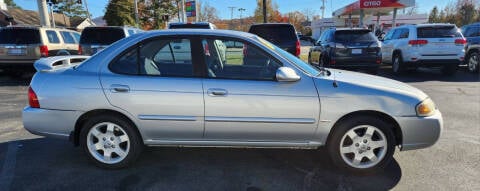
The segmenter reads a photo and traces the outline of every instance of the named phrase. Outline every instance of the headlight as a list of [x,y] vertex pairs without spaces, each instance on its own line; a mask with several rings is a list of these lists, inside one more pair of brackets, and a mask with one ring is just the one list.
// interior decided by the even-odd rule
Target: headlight
[[436,107],[433,101],[429,98],[426,99],[418,104],[416,107],[416,110],[417,116],[424,117],[431,116],[435,113]]

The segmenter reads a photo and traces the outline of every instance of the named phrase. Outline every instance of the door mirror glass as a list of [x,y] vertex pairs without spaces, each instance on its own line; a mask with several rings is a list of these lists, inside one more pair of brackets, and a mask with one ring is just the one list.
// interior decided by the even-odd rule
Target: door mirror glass
[[300,80],[301,77],[291,68],[287,67],[281,67],[277,69],[276,76],[277,81],[282,82],[294,82]]

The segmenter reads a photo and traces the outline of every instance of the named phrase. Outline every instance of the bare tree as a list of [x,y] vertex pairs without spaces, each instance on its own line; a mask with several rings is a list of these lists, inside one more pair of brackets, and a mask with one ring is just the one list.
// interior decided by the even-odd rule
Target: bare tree
[[219,20],[219,14],[216,8],[212,6],[209,5],[208,1],[206,2],[197,1],[198,3],[199,10],[198,14],[197,12],[199,21],[210,22],[214,22],[218,20]]
[[303,15],[305,15],[307,21],[309,21],[313,20],[313,18],[316,13],[317,12],[310,8],[306,8],[302,10]]

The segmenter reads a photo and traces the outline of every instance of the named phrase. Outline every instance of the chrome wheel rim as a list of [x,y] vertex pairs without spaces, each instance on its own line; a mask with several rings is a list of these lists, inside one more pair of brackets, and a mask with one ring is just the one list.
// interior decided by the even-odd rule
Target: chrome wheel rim
[[351,167],[363,169],[372,167],[378,164],[385,157],[387,150],[388,145],[386,137],[382,131],[377,128],[373,126],[367,125],[361,125],[353,128],[346,132],[342,138],[339,146],[340,153],[344,161]]
[[103,122],[96,125],[90,129],[87,135],[87,146],[90,153],[95,159],[103,163],[110,164],[114,164],[120,162],[127,156],[130,149],[130,141],[128,136],[125,130],[120,126],[110,122]]
[[477,55],[473,55],[471,56],[470,56],[468,64],[469,71],[476,71],[478,67],[478,65],[479,59]]
[[396,57],[395,56],[393,64],[393,68],[394,72],[398,72],[400,63],[399,64],[399,59],[400,58]]

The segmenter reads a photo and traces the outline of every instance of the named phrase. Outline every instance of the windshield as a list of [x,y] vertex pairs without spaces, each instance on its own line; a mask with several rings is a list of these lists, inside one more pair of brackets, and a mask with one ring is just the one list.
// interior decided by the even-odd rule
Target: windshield
[[0,44],[37,44],[41,43],[40,41],[40,37],[39,30],[37,29],[28,29],[16,28],[13,28],[9,29],[4,29],[0,30]]
[[288,60],[305,72],[313,76],[317,76],[320,72],[318,69],[305,62],[297,57],[286,51],[261,38],[262,37],[255,36],[254,38],[260,42],[263,45],[273,51],[277,52],[279,55]]
[[335,32],[335,41],[338,42],[369,42],[376,41],[376,37],[368,30],[341,30]]

